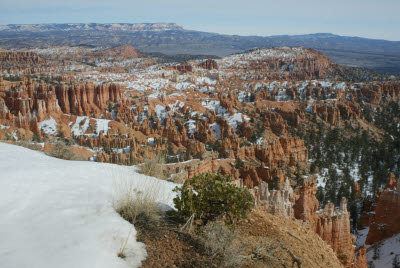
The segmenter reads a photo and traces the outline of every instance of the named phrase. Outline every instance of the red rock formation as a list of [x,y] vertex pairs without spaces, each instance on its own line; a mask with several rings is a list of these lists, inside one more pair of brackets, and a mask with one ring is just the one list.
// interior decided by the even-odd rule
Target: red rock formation
[[282,189],[282,190],[268,190],[268,184],[262,181],[254,190],[255,194],[256,205],[257,209],[263,210],[274,215],[279,215],[290,218],[294,218],[294,213],[293,206],[296,200],[296,196],[292,188],[288,179],[287,178]]
[[[233,63],[230,67],[238,69],[256,70],[262,73],[268,72],[269,79],[274,80],[279,80],[283,79],[288,80],[306,80],[319,78],[331,73],[343,71],[338,65],[333,64],[331,60],[320,52],[312,49],[302,48],[261,48],[253,51],[231,56]],[[240,64],[245,61],[246,61],[246,64]]]
[[295,218],[303,220],[309,220],[313,218],[314,214],[318,209],[319,203],[315,195],[317,191],[316,180],[314,177],[309,177],[311,178],[304,179],[300,187],[296,189],[296,192],[299,196],[299,198],[294,206],[294,214]]
[[32,79],[24,80],[17,86],[12,86],[4,90],[6,104],[11,113],[15,115],[19,113],[23,116],[30,113],[36,112],[39,121],[43,120],[46,115],[50,113],[58,113],[62,112],[80,115],[102,114],[109,103],[115,103],[121,101],[121,93],[119,87],[113,84],[94,85],[93,83],[79,83],[70,85],[64,84],[51,85],[43,83],[32,82]]
[[76,83],[71,85],[61,83],[54,85],[42,82],[35,82],[30,79],[24,79],[20,82],[16,83],[2,83],[0,94],[0,119],[10,120],[17,127],[29,130],[35,133],[40,134],[38,126],[38,122],[45,120],[51,115],[58,117],[65,113],[79,115],[90,115],[99,116],[106,113],[105,109],[110,103],[121,103],[121,94],[118,86],[111,84],[94,85],[93,83]]
[[174,177],[179,177],[183,180],[190,178],[201,173],[213,172],[219,172],[220,174],[229,176],[233,181],[239,179],[239,171],[232,166],[233,160],[217,159],[217,155],[210,152],[204,152],[199,159],[195,159],[187,161],[183,163],[169,164],[164,166],[164,170],[165,170]]
[[125,45],[117,46],[109,49],[93,52],[88,54],[88,56],[95,57],[99,57],[110,58],[108,57],[115,58],[136,58],[140,56],[140,53],[136,51],[136,50],[132,45],[126,44]]
[[400,233],[400,178],[396,182],[396,187],[393,186],[393,176],[391,176],[391,180],[389,180],[388,184],[388,188],[382,191],[377,198],[378,199],[374,214],[371,219],[369,232],[366,240],[366,244],[373,244],[377,242],[390,237],[396,234]]
[[311,221],[311,228],[325,241],[331,246],[334,251],[338,256],[339,260],[345,265],[349,265],[353,262],[354,256],[353,238],[350,231],[350,214],[347,210],[347,202],[346,198],[343,198],[340,205],[340,210],[335,210],[334,204],[327,204],[323,210],[316,213]]
[[181,64],[174,66],[170,67],[171,69],[176,70],[182,73],[194,72],[193,71],[193,66],[189,64],[185,63],[187,64]]
[[205,61],[201,63],[200,62],[200,67],[204,68],[205,69],[211,70],[216,69],[218,69],[218,65],[216,61],[212,59],[209,59]]
[[395,189],[397,185],[397,181],[395,177],[394,173],[390,173],[390,176],[385,188],[386,189],[391,189],[391,190]]
[[[347,200],[343,198],[340,205],[340,209],[336,210],[333,204],[327,204],[323,210],[317,212],[319,201],[315,198],[316,188],[316,180],[311,178],[303,181],[302,187],[298,189],[299,198],[294,207],[294,214],[296,218],[308,221],[312,230],[316,232],[320,237],[330,245],[343,264],[350,266],[354,259],[354,255],[353,238],[350,231],[350,214],[347,210]],[[363,262],[360,258],[359,263]]]
[[104,109],[111,103],[116,103],[120,101],[122,96],[121,95],[120,88],[114,84],[109,84],[95,85],[92,83],[79,83],[70,86],[65,84],[58,84],[54,89],[56,95],[60,106],[63,112],[78,115],[89,115],[93,114],[98,115],[104,113]]
[[0,52],[0,62],[7,63],[13,63],[32,64],[36,64],[41,62],[42,60],[36,53],[30,52]]
[[367,261],[366,250],[364,245],[358,249],[356,253],[355,259],[352,265],[350,266],[353,268],[368,268]]
[[351,187],[351,192],[352,196],[357,197],[355,198],[360,198],[361,196],[361,190],[359,185],[358,182],[354,182]]

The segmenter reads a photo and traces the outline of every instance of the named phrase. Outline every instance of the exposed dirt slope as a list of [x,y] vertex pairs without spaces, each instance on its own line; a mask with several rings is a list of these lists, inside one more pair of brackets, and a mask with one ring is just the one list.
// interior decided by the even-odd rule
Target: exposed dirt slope
[[[302,263],[302,267],[312,268],[313,267],[343,267],[333,251],[317,234],[307,227],[302,225],[300,221],[294,221],[280,216],[276,216],[260,211],[253,211],[247,223],[242,224],[239,228],[240,235],[243,239],[243,243],[251,245],[255,248],[268,244],[275,246],[279,245],[280,243],[292,251],[292,252]],[[253,261],[245,267],[296,267],[296,263],[293,263],[293,259],[288,251],[280,248],[274,255],[277,260],[272,259],[268,260]]]
[[[241,253],[244,257],[242,267],[299,267],[293,259],[298,259],[301,263],[301,267],[312,268],[327,267],[343,267],[333,251],[315,232],[305,226],[299,221],[294,221],[280,216],[276,216],[260,211],[254,211],[250,215],[247,221],[239,225],[237,229],[239,245],[242,249]],[[151,230],[138,228],[138,240],[145,244],[148,255],[141,267],[222,267],[215,258],[206,254],[200,245],[193,236],[177,231],[177,228],[173,228],[166,226],[159,226]],[[254,253],[263,246],[267,249],[257,251],[261,254]],[[265,258],[269,253],[270,257]]]

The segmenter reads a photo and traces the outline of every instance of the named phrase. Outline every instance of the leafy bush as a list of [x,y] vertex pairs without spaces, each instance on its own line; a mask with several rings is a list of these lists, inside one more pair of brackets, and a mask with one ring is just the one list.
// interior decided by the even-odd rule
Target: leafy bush
[[221,218],[225,220],[229,223],[235,223],[235,221],[246,218],[247,214],[252,208],[254,204],[254,198],[248,190],[247,188],[239,188],[230,182],[229,177],[218,174],[204,173],[185,181],[183,185],[174,189],[178,194],[174,201],[175,207],[181,215],[187,218],[194,214],[196,219],[199,219],[206,223],[211,220]]

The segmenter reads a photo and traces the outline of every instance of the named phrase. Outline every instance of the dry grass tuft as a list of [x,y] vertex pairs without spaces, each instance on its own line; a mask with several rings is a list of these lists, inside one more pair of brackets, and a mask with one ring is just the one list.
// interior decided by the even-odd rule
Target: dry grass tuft
[[116,212],[120,214],[122,218],[133,224],[131,229],[120,249],[117,256],[125,260],[128,241],[130,239],[132,230],[137,227],[151,231],[154,230],[160,226],[162,217],[162,211],[157,202],[161,192],[160,187],[154,178],[148,178],[148,180],[144,182],[136,179],[137,173],[129,171],[127,169],[117,168],[111,173],[114,180],[114,197],[112,205]]
[[33,150],[39,151],[43,148],[42,147],[41,145],[34,142],[30,142],[25,140],[21,141],[17,144],[19,145],[26,148]]
[[165,158],[162,156],[155,156],[157,157],[146,159],[145,162],[141,165],[140,166],[141,172],[146,175],[154,177],[161,179],[165,179],[166,177],[164,173],[162,165],[165,164]]
[[80,161],[84,160],[84,158],[76,154],[71,146],[68,146],[61,142],[57,142],[49,154],[51,156],[62,159],[67,160],[71,160]]
[[141,183],[140,185],[136,185],[135,174],[131,174],[124,178],[120,175],[118,180],[115,184],[115,197],[113,203],[114,208],[123,218],[136,226],[151,228],[160,224],[162,213],[157,201],[160,192],[160,188],[154,181],[149,179],[148,183]]
[[243,261],[243,247],[238,239],[237,233],[228,228],[223,222],[215,221],[209,221],[199,234],[199,242],[203,245],[205,250],[208,255],[219,259],[221,263],[222,267],[237,267],[241,265]]

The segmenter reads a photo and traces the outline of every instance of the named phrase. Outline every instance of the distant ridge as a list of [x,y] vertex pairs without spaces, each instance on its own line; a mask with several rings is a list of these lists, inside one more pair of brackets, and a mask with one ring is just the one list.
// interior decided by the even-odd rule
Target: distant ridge
[[63,45],[72,46],[83,45],[107,47],[114,47],[126,44],[132,45],[141,52],[154,53],[162,53],[168,55],[207,55],[224,56],[234,53],[242,52],[250,49],[264,47],[307,47],[321,51],[336,63],[345,66],[366,68],[386,73],[400,75],[400,41],[390,41],[357,37],[335,35],[331,33],[321,33],[298,35],[250,36],[229,35],[191,30],[186,29],[174,23],[69,23],[65,24],[36,24],[30,25],[24,24],[0,25],[0,47],[6,49],[56,46]]
[[125,31],[129,32],[144,31],[158,31],[179,30],[183,30],[183,28],[174,23],[69,23],[65,24],[18,24],[0,25],[0,31],[13,32],[21,32],[25,31],[34,32],[59,31],[91,31],[95,30],[102,31]]

